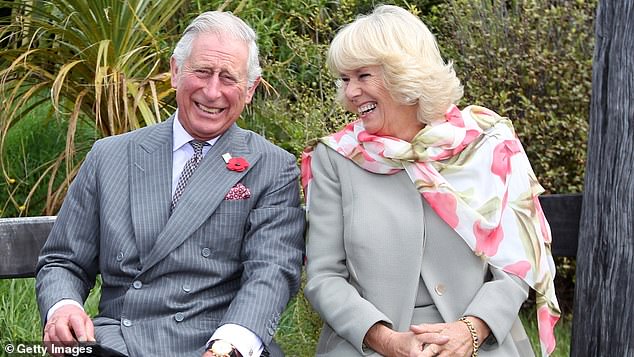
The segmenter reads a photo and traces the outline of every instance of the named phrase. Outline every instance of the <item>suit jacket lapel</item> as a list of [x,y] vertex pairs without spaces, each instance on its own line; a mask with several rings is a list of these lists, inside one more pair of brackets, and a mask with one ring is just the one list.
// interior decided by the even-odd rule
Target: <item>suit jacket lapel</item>
[[[223,134],[207,153],[201,163],[192,176],[178,204],[158,238],[149,256],[143,265],[142,271],[146,271],[178,247],[211,216],[232,186],[241,180],[252,168],[260,158],[260,153],[251,153],[246,144],[245,132],[234,124],[228,131]],[[225,152],[234,157],[243,156],[250,164],[248,169],[242,172],[231,171],[226,168],[226,164],[222,156]]]
[[163,229],[169,218],[169,208],[171,200],[172,151],[172,118],[151,128],[149,134],[138,141],[131,141],[129,150],[131,166],[130,171],[130,193],[131,216],[134,229],[136,242],[142,265],[145,257],[149,254],[156,238]]

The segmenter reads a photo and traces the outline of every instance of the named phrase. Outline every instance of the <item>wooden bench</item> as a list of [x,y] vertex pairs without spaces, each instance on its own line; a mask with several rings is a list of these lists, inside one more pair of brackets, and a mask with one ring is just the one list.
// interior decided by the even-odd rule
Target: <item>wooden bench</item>
[[0,218],[0,279],[9,278],[16,278],[33,277],[35,274],[35,268],[40,251],[47,238],[55,220],[55,216],[43,216],[41,217],[7,218]]
[[[45,217],[0,218],[0,279],[11,278],[33,277],[35,273],[35,267],[40,250],[47,238],[55,219],[54,215]],[[552,250],[554,256],[576,257],[582,194],[556,194],[554,195],[545,195],[539,198],[551,227],[553,238]]]
[[577,251],[579,231],[579,224],[581,215],[582,201],[583,196],[580,192],[573,194],[561,194],[545,195],[540,197],[540,202],[546,217],[549,222],[553,239],[552,247],[552,252],[553,256],[568,257],[576,257]]

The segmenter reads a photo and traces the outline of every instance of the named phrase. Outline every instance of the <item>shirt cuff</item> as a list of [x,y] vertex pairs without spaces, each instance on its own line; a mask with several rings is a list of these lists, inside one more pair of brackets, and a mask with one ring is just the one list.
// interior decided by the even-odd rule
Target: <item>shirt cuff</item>
[[260,357],[263,350],[263,345],[261,339],[251,331],[248,329],[239,325],[233,324],[226,324],[219,327],[212,336],[209,341],[219,339],[225,340],[231,343],[240,353],[244,357]]
[[48,311],[47,313],[46,320],[48,321],[55,311],[62,307],[62,306],[69,305],[75,305],[84,310],[83,306],[81,304],[74,300],[70,299],[63,299],[54,304]]

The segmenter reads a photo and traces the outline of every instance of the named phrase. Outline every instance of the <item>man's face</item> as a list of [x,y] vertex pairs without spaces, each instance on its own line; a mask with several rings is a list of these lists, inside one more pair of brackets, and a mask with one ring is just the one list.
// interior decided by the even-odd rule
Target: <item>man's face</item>
[[171,61],[172,87],[176,89],[176,98],[179,112],[178,117],[185,130],[194,138],[200,140],[209,140],[222,134],[238,119],[246,104],[250,103],[260,78],[249,88],[247,84],[247,69],[248,49],[246,44],[242,42],[207,33],[201,33],[193,41],[190,55],[179,69],[173,57]]

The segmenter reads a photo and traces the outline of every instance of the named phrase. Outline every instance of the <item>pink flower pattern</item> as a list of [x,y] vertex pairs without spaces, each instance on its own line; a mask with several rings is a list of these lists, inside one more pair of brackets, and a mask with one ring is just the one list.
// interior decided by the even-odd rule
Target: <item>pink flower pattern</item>
[[457,127],[463,128],[465,127],[465,123],[462,114],[458,108],[459,107],[453,106],[447,111],[446,116],[447,123],[448,122]]
[[536,213],[539,219],[539,224],[541,232],[545,242],[550,244],[552,241],[552,239],[548,223],[546,221],[538,196],[534,195],[532,198],[533,200]]
[[481,221],[476,221],[473,227],[473,230],[476,241],[476,246],[475,253],[478,255],[483,255],[487,257],[495,256],[499,248],[499,246],[504,237],[504,232],[501,225],[491,228],[482,227]]
[[300,171],[301,169],[301,184],[303,188],[305,194],[307,194],[308,186],[309,182],[311,181],[313,177],[311,169],[310,170],[312,157],[309,153],[303,152],[301,158]]
[[559,319],[559,315],[553,315],[550,311],[546,306],[538,307],[537,313],[538,317],[538,325],[539,335],[540,341],[542,345],[542,349],[545,349],[545,353],[549,355],[554,351],[556,344],[554,333],[554,327]]
[[506,271],[512,273],[523,279],[526,278],[527,274],[531,269],[531,263],[525,260],[523,260],[518,262],[511,264],[508,265],[503,268],[505,272]]
[[510,140],[506,140],[498,144],[495,148],[493,152],[493,162],[491,167],[491,171],[496,175],[499,176],[503,183],[506,183],[507,177],[512,171],[511,162],[512,156],[520,152],[518,141],[515,139]]
[[459,218],[456,213],[457,202],[454,196],[448,193],[436,192],[423,192],[422,194],[427,201],[437,214],[451,227],[455,229],[458,225],[459,221]]

